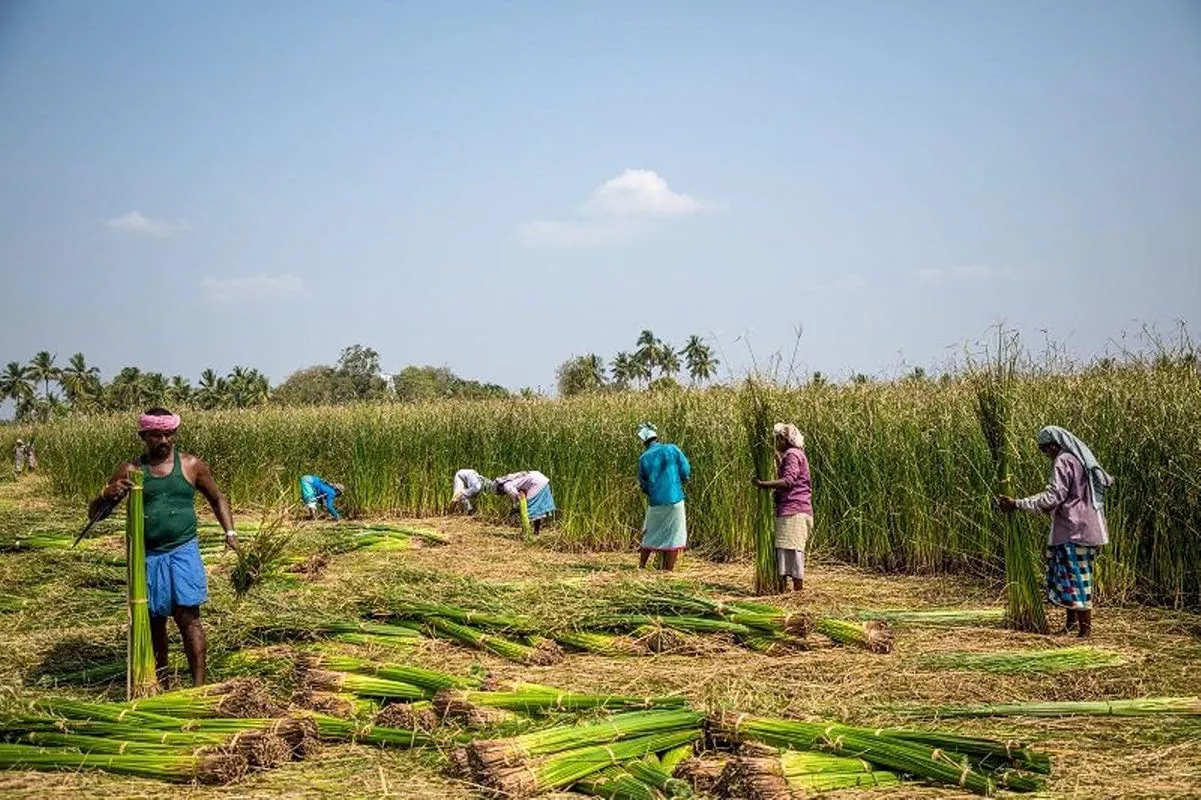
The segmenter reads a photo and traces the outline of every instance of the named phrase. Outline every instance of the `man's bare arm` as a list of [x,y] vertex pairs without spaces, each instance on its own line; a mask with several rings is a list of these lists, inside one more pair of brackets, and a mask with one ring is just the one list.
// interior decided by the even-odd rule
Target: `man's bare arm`
[[234,524],[231,510],[228,500],[217,486],[207,463],[200,459],[196,459],[195,466],[195,484],[197,488],[205,497],[218,521],[226,533],[227,542],[231,547],[235,547],[235,543],[230,535],[234,530]]
[[98,506],[105,500],[119,499],[125,495],[133,484],[130,478],[131,473],[137,466],[131,462],[125,462],[117,467],[99,496],[93,499],[88,505],[88,515],[90,519],[95,516]]

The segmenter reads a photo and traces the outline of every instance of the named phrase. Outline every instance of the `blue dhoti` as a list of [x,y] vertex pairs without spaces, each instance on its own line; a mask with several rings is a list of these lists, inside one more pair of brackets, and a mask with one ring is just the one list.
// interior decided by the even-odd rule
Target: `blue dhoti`
[[207,601],[207,579],[201,557],[197,538],[193,538],[187,542],[169,550],[161,551],[148,551],[146,555],[146,567],[149,614],[155,617],[170,617],[177,607],[192,607],[200,605]]

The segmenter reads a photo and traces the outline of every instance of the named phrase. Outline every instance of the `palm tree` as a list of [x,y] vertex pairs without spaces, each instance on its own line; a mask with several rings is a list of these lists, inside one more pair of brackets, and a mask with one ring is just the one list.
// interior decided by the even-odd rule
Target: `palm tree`
[[100,393],[101,388],[98,368],[87,364],[85,356],[81,353],[75,353],[70,359],[66,368],[62,369],[60,379],[68,400],[73,405],[93,404]]
[[681,363],[674,348],[669,344],[665,342],[660,342],[657,348],[656,360],[662,376],[672,377],[680,371]]
[[634,377],[648,383],[653,376],[653,371],[659,362],[660,340],[648,329],[644,329],[640,334],[636,342],[637,348],[633,357],[637,368]]
[[144,392],[140,398],[139,406],[147,407],[152,406],[160,406],[167,402],[168,390],[168,382],[166,376],[159,372],[146,373],[143,386]]
[[48,400],[50,395],[49,382],[59,380],[60,370],[54,366],[56,355],[46,351],[40,351],[34,356],[29,365],[30,377],[34,382],[44,382],[44,398]]
[[174,406],[188,405],[191,401],[192,395],[192,388],[189,380],[185,377],[181,375],[173,375],[168,383],[166,396],[170,403]]
[[694,385],[702,381],[706,381],[713,377],[720,362],[713,356],[711,348],[705,344],[701,337],[695,334],[690,336],[686,344],[680,353],[685,359],[688,372]]
[[12,399],[18,406],[18,412],[22,404],[28,404],[34,397],[36,391],[29,368],[19,362],[14,361],[8,363],[3,373],[0,373],[0,400]]
[[239,366],[235,366],[227,378],[229,388],[231,396],[230,400],[233,406],[239,408],[262,404],[267,401],[270,391],[270,385],[268,379],[256,369]]
[[620,351],[614,358],[610,370],[613,382],[621,389],[626,389],[631,381],[635,379],[636,368],[633,357],[628,352]]
[[224,379],[218,377],[214,370],[210,368],[202,372],[199,381],[199,386],[195,394],[201,408],[210,409],[218,407],[221,403],[221,396],[224,390]]
[[108,384],[108,405],[119,411],[130,411],[145,407],[144,400],[147,395],[147,376],[135,366],[125,366],[113,378]]

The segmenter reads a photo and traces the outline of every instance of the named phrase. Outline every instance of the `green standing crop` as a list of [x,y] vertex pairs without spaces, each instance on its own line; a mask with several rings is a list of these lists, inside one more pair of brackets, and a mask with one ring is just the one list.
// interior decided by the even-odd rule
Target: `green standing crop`
[[131,475],[132,486],[129,492],[127,513],[126,540],[128,623],[127,654],[127,698],[131,700],[154,694],[158,688],[155,661],[150,630],[144,524],[143,477],[141,469],[135,469]]

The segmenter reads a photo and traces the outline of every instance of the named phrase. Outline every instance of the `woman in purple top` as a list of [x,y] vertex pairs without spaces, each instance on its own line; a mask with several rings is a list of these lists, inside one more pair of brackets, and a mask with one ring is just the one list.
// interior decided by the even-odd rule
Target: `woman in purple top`
[[753,479],[754,486],[774,491],[775,511],[775,549],[778,568],[782,585],[785,578],[792,577],[793,591],[800,592],[803,587],[805,551],[808,536],[813,527],[810,470],[804,448],[804,440],[796,426],[789,423],[778,423],[773,426],[774,441],[777,457],[777,478],[773,480]]
[[1074,435],[1059,426],[1048,426],[1039,431],[1038,448],[1053,461],[1048,484],[1042,493],[1021,499],[999,496],[998,505],[1004,511],[1042,512],[1052,516],[1047,549],[1047,594],[1049,601],[1066,609],[1065,634],[1078,626],[1078,637],[1088,637],[1091,632],[1091,604],[1094,560],[1099,547],[1109,542],[1103,507],[1105,493],[1114,481],[1100,465],[1090,449]]

